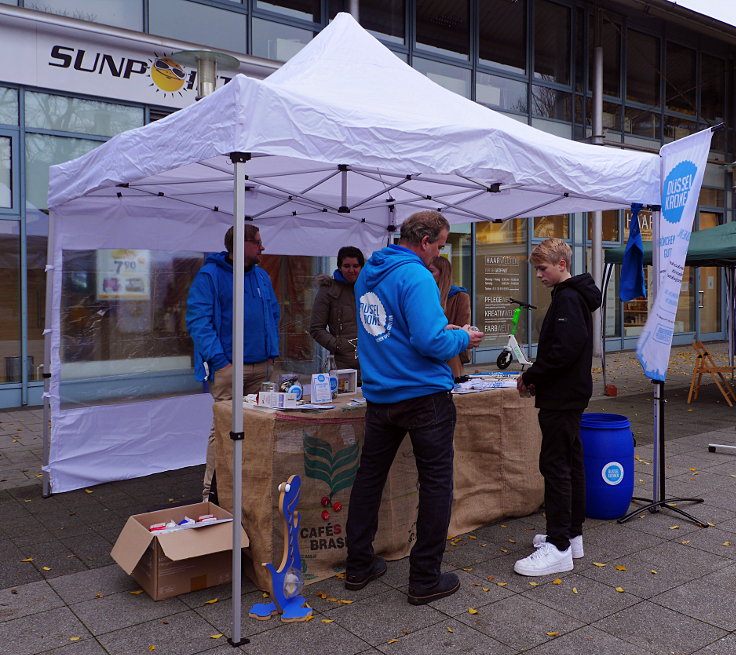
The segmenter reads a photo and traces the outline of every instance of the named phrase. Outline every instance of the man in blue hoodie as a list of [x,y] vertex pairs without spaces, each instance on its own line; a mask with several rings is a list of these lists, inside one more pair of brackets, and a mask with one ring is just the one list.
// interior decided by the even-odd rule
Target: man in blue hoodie
[[[196,380],[208,380],[210,391],[215,401],[232,399],[232,369],[233,235],[232,226],[225,235],[225,251],[207,256],[205,265],[199,270],[190,287],[187,303],[186,325],[194,344],[194,368]],[[274,358],[279,356],[279,331],[280,309],[268,274],[259,265],[264,248],[258,228],[250,224],[245,224],[244,322],[243,389],[244,394],[258,392],[261,382],[269,379]],[[203,501],[209,499],[215,462],[214,424],[208,441],[203,493]]]
[[386,572],[385,560],[374,555],[372,543],[376,532],[382,491],[394,457],[408,431],[416,459],[419,480],[419,502],[416,543],[411,550],[408,601],[417,606],[453,594],[459,587],[459,578],[453,573],[440,573],[452,506],[455,409],[452,398],[453,377],[447,361],[469,347],[477,346],[484,335],[465,326],[449,326],[441,306],[438,287],[428,267],[445,244],[449,231],[448,221],[438,211],[422,211],[411,216],[402,224],[398,245],[391,245],[373,254],[354,285],[358,315],[358,346],[363,382],[362,390],[367,402],[364,442],[359,469],[351,492],[347,529],[346,589],[357,591]]

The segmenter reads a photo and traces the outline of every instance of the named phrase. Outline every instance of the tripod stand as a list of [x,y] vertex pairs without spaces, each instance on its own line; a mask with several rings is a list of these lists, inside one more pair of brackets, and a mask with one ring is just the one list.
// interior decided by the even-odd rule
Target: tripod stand
[[660,511],[661,507],[678,513],[702,527],[708,527],[708,524],[696,518],[678,507],[673,506],[674,503],[683,502],[703,503],[703,498],[666,498],[665,494],[664,409],[664,381],[651,380],[655,386],[654,393],[654,425],[653,464],[654,471],[652,499],[636,497],[632,499],[649,503],[616,520],[619,524],[624,522],[646,510],[653,513]]

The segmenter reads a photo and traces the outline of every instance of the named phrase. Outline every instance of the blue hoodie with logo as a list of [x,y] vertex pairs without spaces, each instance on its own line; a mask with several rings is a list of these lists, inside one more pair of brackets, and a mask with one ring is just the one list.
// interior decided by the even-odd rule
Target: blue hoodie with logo
[[355,292],[358,317],[358,348],[364,395],[370,402],[386,404],[449,390],[453,388],[453,376],[446,361],[469,347],[469,334],[463,330],[444,330],[448,323],[440,303],[439,289],[430,271],[415,253],[402,246],[391,245],[371,255],[355,284]]
[[[196,379],[202,381],[209,378],[211,373],[232,363],[232,325],[233,267],[226,252],[208,255],[205,264],[196,275],[190,287],[187,302],[186,325],[194,344],[194,370]],[[262,268],[255,265],[244,272],[244,363],[255,363],[278,357],[279,353],[279,331],[280,309],[269,276]]]

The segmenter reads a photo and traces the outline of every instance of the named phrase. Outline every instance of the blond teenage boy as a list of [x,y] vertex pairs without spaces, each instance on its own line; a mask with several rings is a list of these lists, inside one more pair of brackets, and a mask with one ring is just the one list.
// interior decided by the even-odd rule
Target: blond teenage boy
[[601,294],[590,274],[571,276],[571,247],[561,239],[547,239],[534,248],[529,258],[539,280],[552,291],[552,299],[541,328],[536,359],[533,365],[518,378],[519,393],[534,392],[542,438],[539,467],[544,479],[544,497],[547,535],[536,535],[533,540],[535,552],[515,563],[514,570],[521,575],[538,576],[572,570],[574,558],[583,558],[582,526],[585,516],[585,488],[580,426],[582,414],[592,394],[591,370],[593,345],[592,314],[601,304]]

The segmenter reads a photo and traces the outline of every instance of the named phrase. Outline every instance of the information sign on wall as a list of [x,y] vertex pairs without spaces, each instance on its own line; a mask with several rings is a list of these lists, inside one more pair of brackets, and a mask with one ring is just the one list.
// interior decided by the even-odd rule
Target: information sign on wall
[[150,251],[146,250],[114,249],[97,250],[97,299],[146,300],[150,298]]

